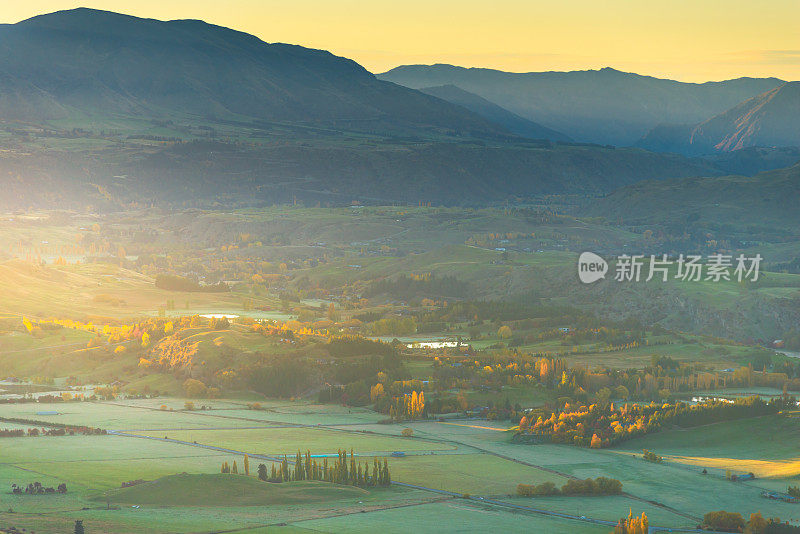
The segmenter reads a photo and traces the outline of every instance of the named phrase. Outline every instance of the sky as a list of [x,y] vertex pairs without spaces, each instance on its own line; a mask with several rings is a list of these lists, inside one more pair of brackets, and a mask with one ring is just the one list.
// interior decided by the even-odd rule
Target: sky
[[89,7],[160,19],[193,18],[251,33],[268,42],[283,42],[323,49],[355,60],[376,74],[404,64],[448,63],[468,67],[484,67],[516,72],[595,69],[609,66],[617,69],[684,81],[698,82],[748,76],[757,77],[774,76],[787,80],[800,80],[800,0],[548,0],[214,0],[30,0],[0,3],[0,22],[13,23],[35,15],[75,7]]

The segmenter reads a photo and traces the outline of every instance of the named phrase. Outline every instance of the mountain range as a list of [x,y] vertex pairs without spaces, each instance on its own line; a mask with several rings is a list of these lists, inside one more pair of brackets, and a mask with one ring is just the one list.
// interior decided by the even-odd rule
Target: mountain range
[[609,68],[588,71],[513,73],[489,69],[467,68],[439,64],[400,66],[377,77],[416,89],[434,86],[451,85],[475,94],[524,118],[560,132],[577,141],[626,146],[633,145],[659,125],[695,125],[726,111],[748,99],[781,86],[785,82],[775,78],[741,78],[719,82],[687,83],[622,72]]

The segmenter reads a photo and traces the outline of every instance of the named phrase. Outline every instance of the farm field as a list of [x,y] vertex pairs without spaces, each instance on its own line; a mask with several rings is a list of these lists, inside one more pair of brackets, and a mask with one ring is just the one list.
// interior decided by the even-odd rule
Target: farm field
[[535,515],[513,514],[467,503],[453,501],[445,503],[433,503],[414,507],[413,511],[400,508],[356,516],[295,522],[292,526],[300,528],[299,532],[343,532],[371,533],[377,530],[400,534],[410,528],[421,531],[433,524],[437,524],[436,531],[451,533],[470,531],[483,531],[496,530],[510,532],[518,531],[545,532],[556,534],[607,534],[610,527],[595,525],[583,522],[544,517]]
[[[763,498],[762,491],[785,492],[800,479],[797,418],[770,416],[689,429],[673,428],[611,446],[615,430],[607,421],[623,420],[622,405],[668,407],[693,397],[770,399],[800,391],[800,365],[749,335],[772,336],[766,325],[729,335],[739,304],[757,296],[786,322],[793,316],[781,307],[795,294],[798,276],[768,273],[756,288],[724,283],[722,294],[710,299],[708,286],[622,287],[613,295],[603,281],[588,287],[575,281],[576,249],[597,241],[635,248],[643,244],[638,233],[562,216],[541,225],[528,211],[386,208],[310,208],[285,206],[229,212],[190,211],[180,224],[152,209],[96,224],[74,213],[73,232],[48,233],[46,221],[22,230],[26,241],[6,241],[10,256],[0,259],[0,291],[9,290],[0,307],[0,418],[9,435],[34,426],[81,425],[107,430],[107,435],[1,437],[0,452],[0,525],[61,534],[82,519],[88,532],[399,532],[436,523],[442,532],[503,529],[563,533],[608,533],[622,516],[645,513],[655,527],[695,529],[707,512],[721,509],[800,522],[799,505]],[[290,467],[298,450],[330,462],[340,449],[354,452],[358,463],[388,460],[393,485],[361,488],[306,481],[270,483],[256,479],[257,465],[279,466],[285,454]],[[518,497],[518,485],[564,484],[603,477],[620,481],[623,493]],[[592,405],[599,406],[583,426],[537,435],[530,428],[539,416],[570,417]],[[682,324],[679,300],[688,295],[707,304],[716,326]],[[48,487],[67,484],[67,494],[11,494],[10,487],[38,481]],[[82,251],[103,249],[92,261],[56,254],[70,249],[76,233],[83,235]],[[408,346],[416,342],[460,339],[465,345],[432,347]],[[725,479],[725,471],[757,474],[757,479],[737,484]],[[666,458],[660,465],[642,460],[644,447]],[[529,426],[518,439],[542,443],[524,444],[513,441],[524,414]],[[235,461],[239,476],[220,472]],[[223,281],[230,291],[206,287]],[[25,396],[49,395],[41,403]],[[461,221],[448,231],[447,218]],[[242,475],[247,454],[250,476]]]
[[[800,448],[797,444],[800,437],[800,418],[789,416],[767,416],[747,420],[724,422],[687,430],[671,430],[661,433],[658,437],[648,436],[624,443],[621,448],[630,451],[652,448],[671,462],[705,468],[718,474],[730,469],[735,474],[752,472],[760,478],[769,479],[794,479],[800,475]],[[754,449],[755,439],[759,445]]]
[[[709,464],[735,456],[738,445],[730,437],[748,426],[758,432],[777,427],[786,438],[796,431],[794,418],[756,418],[714,430],[670,431],[606,451],[556,445],[524,445],[512,443],[506,425],[483,421],[419,422],[402,425],[382,425],[361,421],[362,414],[342,413],[341,407],[282,401],[264,401],[264,411],[242,410],[240,401],[208,400],[210,411],[187,412],[181,409],[182,398],[164,398],[121,401],[1,405],[0,417],[27,417],[102,427],[125,435],[3,438],[0,451],[0,488],[36,480],[46,485],[68,484],[68,494],[35,496],[6,494],[3,507],[15,511],[0,513],[0,522],[51,532],[80,518],[93,531],[134,532],[144,524],[154,532],[210,532],[220,529],[270,533],[280,523],[289,523],[285,532],[338,531],[348,524],[348,531],[368,532],[380,525],[389,532],[399,531],[403,516],[422,524],[434,517],[448,518],[442,532],[459,532],[467,525],[500,525],[510,529],[540,528],[550,532],[606,532],[609,527],[545,514],[550,513],[614,522],[630,509],[647,513],[652,525],[691,528],[706,511],[724,506],[734,509],[752,509],[791,519],[796,505],[761,499],[761,488],[778,490],[790,473],[774,471],[771,485],[762,482],[734,484],[717,475],[701,475],[697,467],[674,464],[688,457],[706,457]],[[407,456],[388,459],[394,481],[412,485],[364,489],[313,482],[272,485],[249,477],[218,474],[222,462],[238,461],[241,471],[244,451],[250,454],[251,474],[258,463],[268,463],[284,452],[292,459],[297,449],[310,449],[313,454],[329,454],[341,447],[353,448],[361,460],[372,461],[372,456],[387,457],[397,449]],[[586,478],[602,475],[623,481],[625,496],[516,498],[516,485],[552,482],[560,486],[570,477]],[[214,417],[218,413],[270,416],[270,409],[287,413],[316,411],[322,419],[336,422],[310,426],[289,426]],[[777,461],[793,458],[790,440],[767,441],[763,457]],[[649,446],[668,457],[664,464],[653,464],[632,456],[638,448]],[[545,515],[480,502],[482,496],[513,505],[544,511]],[[139,479],[152,482],[120,490],[121,482]],[[57,407],[58,415],[35,415],[49,406]],[[414,438],[399,437],[401,428],[412,428]],[[678,437],[677,432],[696,434],[697,440]],[[162,403],[174,410],[158,409]]]

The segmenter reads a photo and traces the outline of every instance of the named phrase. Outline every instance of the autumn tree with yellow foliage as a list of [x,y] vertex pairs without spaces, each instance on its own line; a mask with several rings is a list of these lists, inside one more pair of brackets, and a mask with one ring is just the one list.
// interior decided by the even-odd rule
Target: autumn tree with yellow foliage
[[621,518],[615,527],[614,534],[648,534],[649,530],[649,524],[647,516],[644,512],[639,516],[633,516],[632,510],[629,510],[629,515],[625,518]]

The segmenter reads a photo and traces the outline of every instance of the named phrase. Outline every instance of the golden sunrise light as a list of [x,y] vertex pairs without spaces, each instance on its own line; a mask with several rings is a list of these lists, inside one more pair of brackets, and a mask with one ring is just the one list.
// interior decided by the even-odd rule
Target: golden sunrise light
[[771,0],[760,4],[741,0],[674,0],[670,2],[638,2],[633,0],[548,2],[517,0],[482,1],[470,0],[409,0],[402,2],[347,0],[332,2],[325,0],[233,0],[226,2],[199,0],[136,0],[37,0],[0,6],[0,21],[11,24],[38,14],[82,6],[159,19],[193,18],[251,33],[268,42],[283,42],[324,49],[353,59],[376,74],[403,64],[449,63],[469,67],[484,67],[516,72],[591,69],[609,66],[622,70],[686,81],[720,80],[743,76],[758,77],[774,76],[788,80],[800,80],[800,3],[796,0]]
[[305,532],[635,534],[658,532],[800,533],[800,453],[800,53],[799,0],[0,0],[0,489],[0,533],[76,534]]

